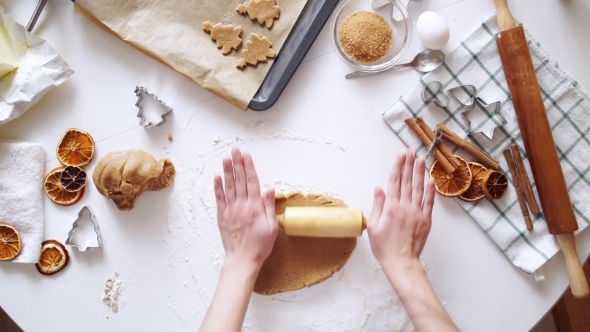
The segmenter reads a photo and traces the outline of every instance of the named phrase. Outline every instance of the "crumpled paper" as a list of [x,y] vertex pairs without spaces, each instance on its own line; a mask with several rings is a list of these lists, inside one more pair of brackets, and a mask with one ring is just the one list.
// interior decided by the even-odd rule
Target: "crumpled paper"
[[0,83],[0,125],[16,118],[26,111],[43,97],[50,90],[58,86],[75,72],[68,65],[46,41],[28,32],[24,27],[13,20],[2,6],[0,6],[0,24],[4,28],[20,66],[17,71],[4,77]]
[[[240,15],[235,8],[245,0],[178,0],[172,1],[150,0],[76,0],[75,5],[75,12],[99,26],[111,32],[132,46],[193,80],[203,87],[233,104],[241,109],[246,110],[249,103],[259,88],[273,63],[272,58],[255,66],[248,65],[242,70],[236,68],[236,61],[240,58],[251,33],[266,37],[273,43],[273,49],[278,54],[308,0],[276,0],[276,5],[280,7],[280,17],[274,21],[272,28],[268,29],[246,15]],[[242,43],[237,50],[233,50],[227,55],[223,55],[209,34],[202,29],[205,20],[215,24],[220,22],[225,25],[229,24],[242,27]]]

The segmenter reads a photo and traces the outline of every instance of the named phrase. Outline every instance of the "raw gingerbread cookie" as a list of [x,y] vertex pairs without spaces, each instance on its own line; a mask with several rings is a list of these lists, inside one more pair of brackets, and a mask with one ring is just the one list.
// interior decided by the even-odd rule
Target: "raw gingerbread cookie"
[[176,172],[173,164],[169,159],[163,158],[158,161],[150,154],[141,150],[136,149],[130,150],[112,152],[104,156],[98,163],[93,173],[93,181],[99,193],[113,200],[117,207],[121,210],[131,210],[134,206],[135,199],[145,191],[158,191],[171,185],[174,181]]
[[251,33],[251,37],[250,41],[246,42],[246,48],[242,52],[242,57],[237,62],[236,66],[239,68],[243,68],[247,64],[255,65],[259,62],[266,62],[268,58],[273,58],[276,56],[276,52],[272,48],[272,43],[265,37],[261,37],[254,33]]
[[242,31],[242,26],[233,27],[231,24],[227,25],[222,25],[220,22],[214,25],[208,21],[203,23],[203,29],[206,31],[211,33],[211,39],[217,43],[217,48],[222,48],[222,54],[227,55],[232,49],[237,49],[243,40],[240,38]]
[[[287,236],[281,227],[272,251],[270,255],[261,268],[254,287],[254,292],[263,295],[270,295],[312,286],[326,280],[343,267],[351,255],[356,245],[356,238],[319,238]],[[275,200],[276,214],[284,213],[286,206],[333,206],[346,207],[345,203],[339,199],[324,194],[303,194],[299,192],[285,194],[277,194]]]
[[278,18],[280,14],[280,10],[278,6],[276,6],[275,0],[250,0],[246,5],[242,4],[239,5],[236,10],[242,15],[247,12],[251,20],[257,19],[260,24],[265,24],[269,30],[272,26],[275,18]]

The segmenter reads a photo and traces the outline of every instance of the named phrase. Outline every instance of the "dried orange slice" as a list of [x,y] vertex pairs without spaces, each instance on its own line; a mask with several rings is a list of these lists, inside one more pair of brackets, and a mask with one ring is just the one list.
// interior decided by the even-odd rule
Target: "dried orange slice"
[[0,261],[4,261],[11,260],[18,256],[21,250],[21,238],[19,232],[15,228],[10,225],[0,224]]
[[63,244],[58,241],[54,240],[47,240],[42,243],[41,253],[39,261],[36,265],[37,270],[42,274],[47,275],[52,275],[59,272],[65,268],[69,262],[69,255],[67,250]]
[[44,189],[48,197],[55,203],[62,206],[69,206],[74,204],[78,202],[83,196],[85,187],[82,187],[82,189],[76,192],[70,192],[65,189],[61,183],[62,173],[66,167],[58,167],[49,172],[46,176],[44,182]]
[[443,196],[448,197],[456,197],[462,194],[468,190],[472,181],[471,171],[466,161],[460,157],[456,156],[459,163],[455,171],[451,174],[447,173],[438,161],[438,160],[433,163],[430,169],[430,176],[434,182],[436,191]]
[[74,166],[67,166],[62,172],[60,182],[62,186],[66,191],[71,192],[75,192],[80,191],[84,187],[86,183],[87,175],[85,171],[78,167]]
[[491,199],[498,199],[502,197],[507,192],[508,186],[508,181],[506,175],[498,171],[493,170],[489,170],[485,175],[482,181],[482,188],[485,196]]
[[482,181],[488,170],[486,167],[476,162],[468,162],[468,165],[471,171],[472,177],[472,181],[470,186],[467,191],[459,196],[460,199],[466,201],[470,202],[474,202],[479,200],[485,197],[482,187]]
[[86,132],[73,128],[66,131],[64,135],[58,144],[57,151],[57,159],[65,166],[83,166],[89,163],[93,157],[95,148],[95,143],[91,136]]

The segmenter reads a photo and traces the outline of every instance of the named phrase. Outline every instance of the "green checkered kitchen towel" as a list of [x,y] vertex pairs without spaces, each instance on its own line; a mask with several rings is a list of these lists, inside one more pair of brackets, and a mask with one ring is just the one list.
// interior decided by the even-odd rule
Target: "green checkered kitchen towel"
[[[417,82],[394,104],[383,114],[383,118],[407,145],[417,149],[418,155],[424,155],[426,150],[412,131],[405,125],[404,120],[410,117],[422,117],[433,129],[440,121],[456,133],[488,153],[500,162],[501,170],[511,178],[502,152],[512,144],[517,144],[526,160],[526,155],[495,42],[494,36],[498,31],[495,14],[479,27],[456,49],[447,55],[445,63],[434,71],[425,75]],[[580,231],[587,227],[590,222],[590,180],[588,173],[590,169],[590,121],[588,117],[590,102],[587,93],[552,60],[530,33],[526,32],[531,54],[567,184],[578,222]],[[512,263],[527,273],[533,273],[559,250],[555,237],[550,235],[542,214],[533,218],[534,229],[530,232],[526,228],[514,188],[511,184],[507,194],[499,200],[482,199],[474,204],[454,199],[481,227]],[[501,115],[508,121],[505,125],[495,129],[492,141],[479,132],[468,137],[468,123],[460,114],[468,109],[454,100],[446,107],[442,108],[422,100],[421,95],[424,86],[431,81],[441,81],[445,90],[458,86],[471,84],[477,88],[477,96],[489,103],[501,101]],[[449,144],[460,155],[469,161],[474,159]],[[487,112],[489,121],[495,121],[494,115]],[[525,161],[528,173],[532,176],[527,160]],[[449,220],[440,222],[454,222]]]

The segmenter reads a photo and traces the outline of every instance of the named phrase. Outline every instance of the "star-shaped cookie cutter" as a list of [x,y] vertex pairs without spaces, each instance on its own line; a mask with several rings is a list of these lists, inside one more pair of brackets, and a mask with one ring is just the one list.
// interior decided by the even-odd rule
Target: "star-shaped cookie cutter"
[[[90,206],[85,206],[78,212],[78,218],[74,222],[71,229],[68,234],[68,237],[65,243],[70,246],[74,247],[78,249],[78,251],[84,252],[89,248],[97,248],[102,247],[102,237],[99,226],[98,222],[97,222],[95,214]],[[75,232],[76,228],[79,226],[79,222],[85,219],[84,216],[85,212],[88,212],[89,218],[93,224],[94,230],[96,234],[97,238],[98,246],[94,247],[86,247],[82,245],[72,242]]]
[[468,135],[473,135],[476,133],[481,133],[491,140],[493,136],[495,129],[506,124],[507,122],[502,116],[500,112],[500,101],[488,104],[481,98],[475,98],[475,103],[478,107],[473,107],[468,110],[461,113],[461,115],[467,122],[469,130],[468,131]]
[[[166,122],[166,117],[171,113],[173,109],[165,104],[164,102],[159,99],[153,94],[148,92],[146,88],[137,86],[134,92],[138,98],[138,99],[135,105],[139,110],[137,116],[140,120],[139,124],[147,128],[153,127],[155,126],[159,126]],[[164,111],[161,115],[161,121],[154,124],[154,123],[150,122],[146,123],[146,119],[143,113],[142,103],[145,96],[151,96],[154,100],[159,102]]]

